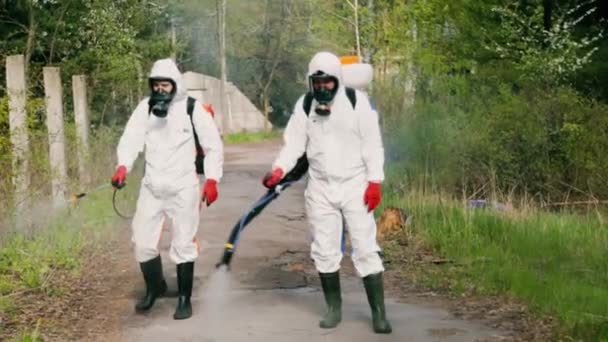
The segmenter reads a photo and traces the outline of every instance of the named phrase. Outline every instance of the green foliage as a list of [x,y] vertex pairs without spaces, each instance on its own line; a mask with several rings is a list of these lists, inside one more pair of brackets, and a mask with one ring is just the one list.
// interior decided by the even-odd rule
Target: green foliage
[[224,142],[227,144],[233,144],[253,142],[257,142],[270,139],[275,139],[281,137],[281,131],[277,130],[266,132],[253,132],[233,133],[228,135],[224,137]]
[[[491,196],[501,193],[538,194],[538,201],[549,201],[568,196],[584,196],[592,193],[598,196],[608,196],[608,165],[603,155],[608,146],[603,132],[608,128],[608,120],[604,114],[608,111],[608,106],[597,101],[588,99],[567,87],[546,89],[530,84],[517,89],[500,82],[489,82],[485,75],[436,79],[429,100],[420,97],[413,112],[383,111],[389,160],[405,164],[406,181],[414,186],[418,183],[458,193],[470,194],[476,192],[478,196]],[[395,99],[380,94],[376,97],[385,108],[400,107],[392,103]]]
[[[296,101],[305,91],[305,78],[306,66],[313,53],[311,49],[314,39],[310,34],[312,27],[310,6],[305,2],[294,0],[267,0],[256,5],[245,1],[237,1],[228,6],[227,21],[228,76],[230,80],[239,86],[244,92],[261,110],[268,109],[270,121],[276,126],[281,127],[285,125]],[[246,12],[248,16],[242,16]]]
[[30,289],[45,289],[46,278],[52,275],[53,269],[77,270],[80,258],[79,254],[83,246],[83,231],[74,226],[69,227],[74,221],[66,217],[58,219],[43,230],[37,232],[32,237],[19,232],[10,233],[4,238],[2,244],[3,248],[0,252],[0,273],[4,278],[13,277],[12,288],[4,284],[4,294],[23,288]]
[[550,23],[543,23],[543,8],[535,8],[531,16],[522,15],[521,6],[502,7],[498,6],[491,9],[499,16],[501,24],[500,30],[496,30],[494,34],[497,38],[489,49],[503,58],[510,60],[522,73],[523,77],[550,82],[564,79],[582,68],[591,61],[591,57],[599,49],[595,45],[603,36],[602,32],[591,32],[580,38],[576,36],[576,25],[597,11],[597,6],[584,10],[590,2],[584,2],[575,7],[552,18]]
[[496,196],[533,195],[538,202],[553,202],[575,197],[594,198],[608,195],[606,163],[601,151],[607,148],[604,137],[608,124],[605,119],[608,108],[604,101],[586,97],[581,81],[575,88],[569,81],[581,70],[590,70],[600,62],[591,58],[594,52],[602,54],[602,36],[591,19],[597,12],[592,4],[571,5],[557,1],[552,12],[539,3],[516,6],[497,1],[476,1],[460,0],[449,4],[439,1],[415,1],[411,5],[393,8],[390,1],[375,1],[376,15],[384,19],[376,28],[376,44],[385,46],[374,55],[383,64],[378,70],[372,98],[377,102],[382,119],[389,160],[403,166],[403,181],[412,187],[441,189],[453,193],[486,197]]
[[[102,122],[126,122],[125,112],[129,112],[139,100],[141,87],[149,66],[154,59],[168,57],[170,50],[170,41],[165,34],[169,26],[169,8],[173,5],[173,1],[112,1],[108,0],[75,2],[66,0],[33,2],[20,0],[0,11],[0,20],[9,24],[0,28],[0,36],[5,37],[0,44],[0,55],[4,56],[17,53],[25,53],[28,70],[29,89],[34,97],[43,95],[41,68],[47,65],[61,65],[64,85],[69,85],[73,74],[86,74],[89,80],[91,109],[91,122],[96,125]],[[0,87],[0,95],[4,95],[4,87]],[[4,69],[0,73],[4,80]],[[71,101],[66,101],[69,108]]]

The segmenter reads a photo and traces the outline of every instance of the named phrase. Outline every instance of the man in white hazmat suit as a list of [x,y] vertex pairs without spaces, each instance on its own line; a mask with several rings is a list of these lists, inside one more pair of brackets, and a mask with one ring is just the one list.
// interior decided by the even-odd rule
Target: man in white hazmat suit
[[[329,52],[320,52],[312,58],[308,70],[310,92],[298,100],[284,134],[284,145],[270,171],[264,178],[263,182],[266,187],[274,187],[285,174],[293,168],[298,158],[306,153],[309,164],[309,177],[305,194],[306,210],[312,233],[311,256],[319,273],[328,311],[319,323],[322,328],[335,328],[341,321],[341,296],[339,270],[342,257],[341,246],[343,218],[349,231],[353,250],[352,257],[357,273],[363,280],[372,313],[374,331],[378,333],[390,333],[392,329],[385,313],[382,274],[384,270],[376,238],[376,225],[372,211],[379,204],[381,197],[381,183],[384,179],[384,150],[376,111],[372,109],[366,96],[358,90],[348,89],[343,84],[340,59]],[[306,107],[314,109],[307,114]]]
[[[217,185],[223,174],[223,144],[213,119],[198,102],[189,110],[187,93],[182,81],[182,75],[172,59],[164,59],[154,62],[149,79],[151,96],[141,101],[130,117],[117,147],[118,166],[111,182],[115,188],[121,188],[139,153],[145,149],[145,171],[132,224],[132,240],[135,246],[135,256],[140,265],[146,285],[146,295],[136,305],[137,312],[145,312],[152,307],[157,297],[161,296],[167,289],[162,270],[162,265],[158,246],[165,217],[171,219],[173,228],[169,258],[177,264],[178,300],[174,318],[179,319],[189,318],[193,314],[190,299],[192,290],[194,262],[199,253],[196,237],[199,223],[199,210],[203,200],[209,205],[218,198]],[[195,167],[196,152],[194,134],[195,132],[205,153],[204,166],[205,181],[202,191],[199,191],[199,182]]]

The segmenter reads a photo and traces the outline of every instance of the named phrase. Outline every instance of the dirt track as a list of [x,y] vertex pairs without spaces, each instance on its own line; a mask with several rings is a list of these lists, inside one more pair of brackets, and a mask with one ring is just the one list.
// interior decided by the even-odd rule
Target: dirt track
[[[402,294],[387,292],[387,313],[393,325],[393,334],[385,336],[375,335],[371,329],[369,310],[361,281],[353,275],[350,260],[343,259],[343,323],[335,330],[318,329],[318,320],[325,308],[316,273],[308,255],[308,228],[304,218],[303,182],[287,190],[247,227],[239,243],[231,272],[227,274],[215,271],[214,265],[220,257],[224,243],[232,227],[238,219],[265,191],[259,182],[280,147],[276,141],[239,146],[227,146],[225,175],[220,187],[220,198],[212,207],[203,209],[199,238],[202,246],[202,253],[196,265],[193,299],[193,318],[183,321],[174,321],[172,316],[176,299],[171,295],[160,299],[149,315],[137,315],[131,310],[136,297],[142,294],[143,283],[133,256],[123,249],[124,269],[116,271],[117,291],[130,291],[119,301],[115,301],[114,309],[124,311],[120,317],[121,332],[111,335],[110,339],[126,341],[350,341],[461,341],[500,340],[505,333],[491,329],[481,323],[457,319],[442,307],[419,299],[404,303]],[[168,260],[169,234],[165,234],[161,244],[165,274],[173,296],[176,289],[175,266]]]

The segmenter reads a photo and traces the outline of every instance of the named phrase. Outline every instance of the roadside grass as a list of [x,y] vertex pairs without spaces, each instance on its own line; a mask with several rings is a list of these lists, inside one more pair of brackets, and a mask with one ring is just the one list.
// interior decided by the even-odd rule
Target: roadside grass
[[[71,203],[66,209],[54,214],[49,214],[50,210],[42,210],[38,213],[34,212],[30,215],[45,215],[34,221],[42,222],[26,231],[14,229],[5,234],[0,245],[0,327],[0,340],[27,341],[39,341],[46,330],[54,328],[53,313],[47,316],[48,311],[57,311],[57,308],[48,308],[46,303],[38,302],[43,298],[59,305],[65,305],[71,291],[80,290],[72,288],[80,277],[84,260],[109,241],[118,230],[112,226],[122,223],[113,211],[111,202],[112,188],[107,187],[88,195],[75,203]],[[121,209],[130,214],[137,194],[137,187],[131,186],[122,190],[118,197]]]
[[[414,193],[404,195],[388,189],[383,206],[403,208],[412,218],[411,225],[398,234],[413,235],[435,254],[448,262],[417,269],[416,282],[427,287],[446,290],[453,294],[509,295],[524,301],[534,314],[554,316],[561,324],[559,334],[571,338],[593,341],[608,341],[608,227],[601,213],[593,210],[586,214],[561,212],[549,212],[528,208],[505,210],[469,208],[462,201]],[[388,241],[384,249],[388,259],[397,254],[401,248],[410,248]]]
[[224,136],[224,142],[227,144],[233,144],[253,142],[258,142],[266,140],[273,139],[281,137],[282,132],[278,130],[274,130],[266,132],[246,132],[234,133]]

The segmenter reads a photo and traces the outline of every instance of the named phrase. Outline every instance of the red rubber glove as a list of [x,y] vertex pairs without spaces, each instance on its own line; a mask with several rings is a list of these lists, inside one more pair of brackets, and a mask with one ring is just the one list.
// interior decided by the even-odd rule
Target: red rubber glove
[[217,181],[213,179],[207,179],[204,185],[201,196],[202,197],[201,206],[203,201],[206,201],[207,206],[209,206],[218,198]]
[[364,196],[364,202],[368,208],[368,212],[372,211],[377,207],[381,200],[382,195],[381,192],[381,187],[380,183],[373,182],[369,182]]
[[111,185],[112,183],[114,189],[121,189],[126,184],[124,183],[127,175],[127,170],[125,166],[123,165],[119,165],[121,166],[118,166],[114,174],[111,179]]
[[276,168],[265,175],[262,182],[265,187],[270,188],[271,188],[278,184],[279,182],[282,178],[284,173],[282,169],[280,168]]

